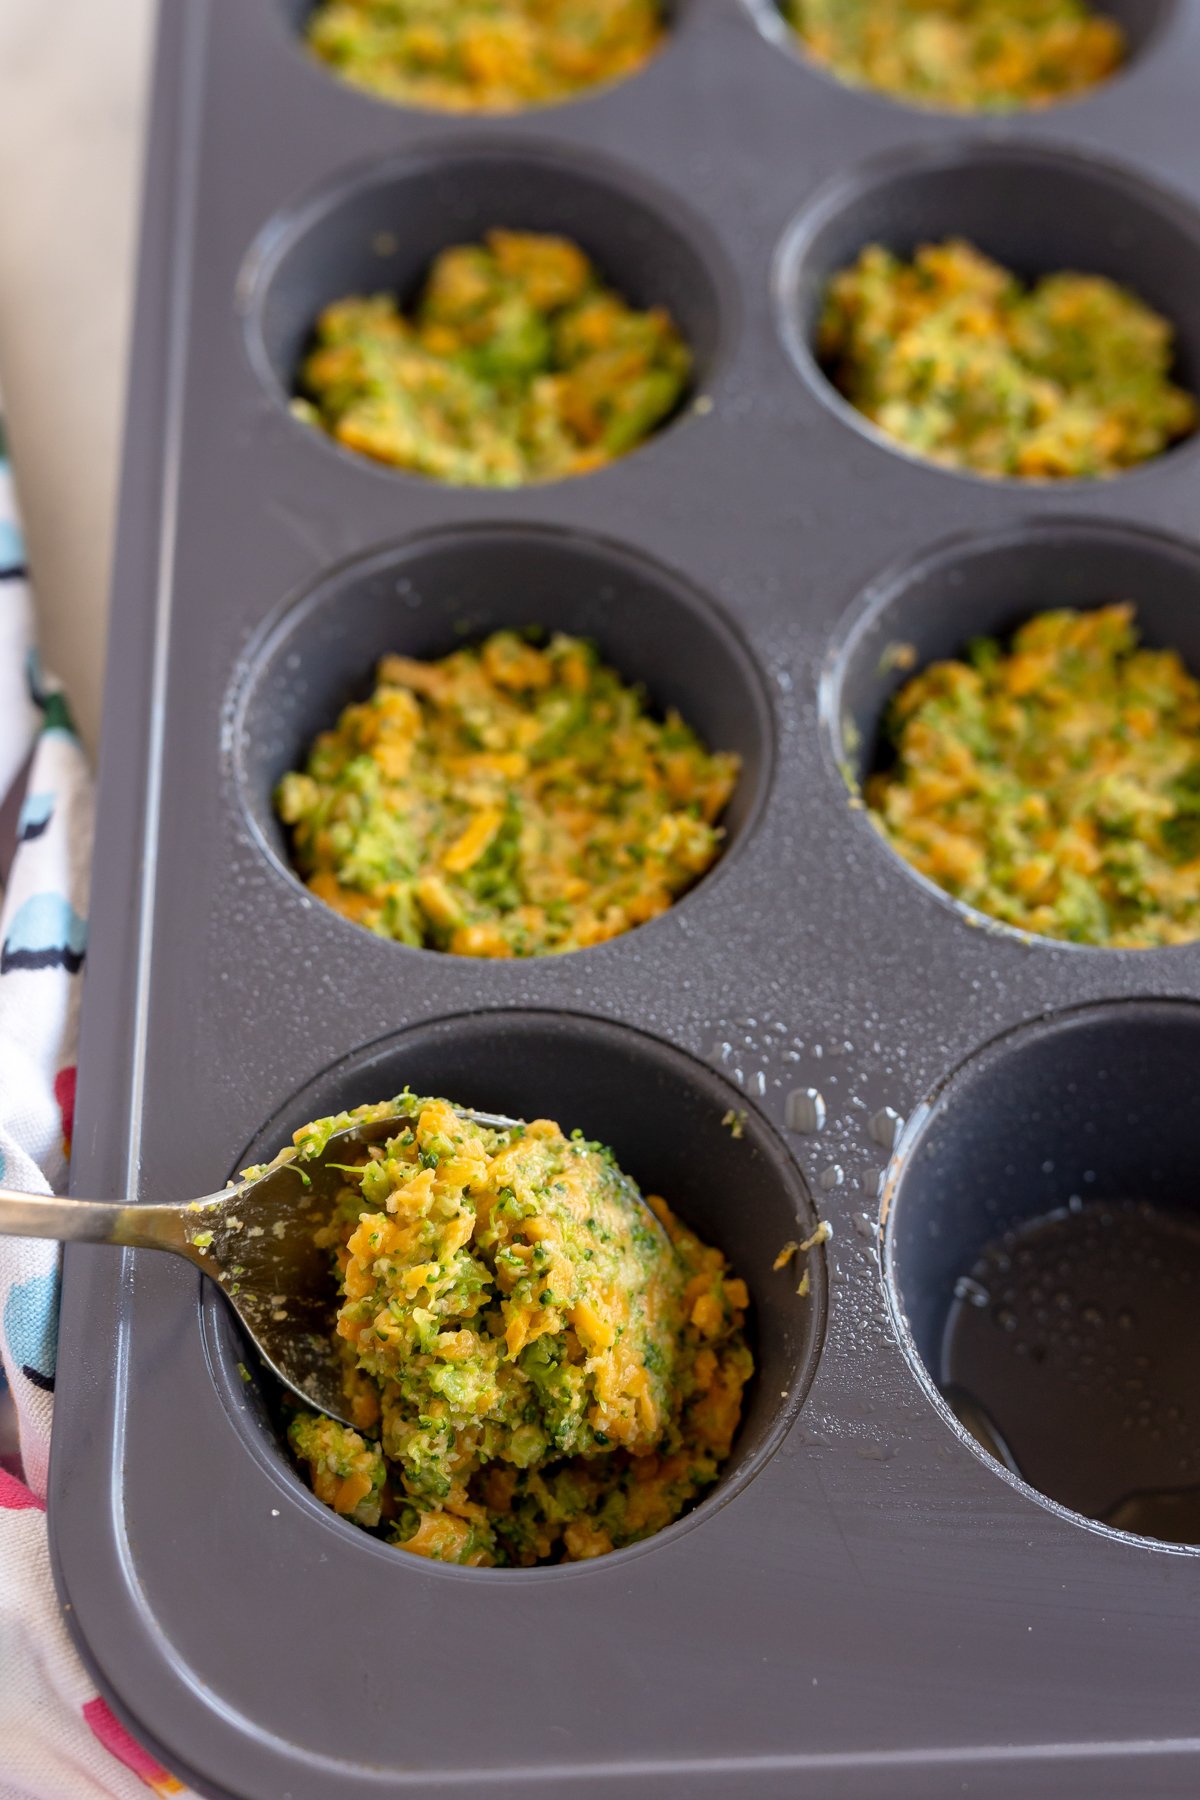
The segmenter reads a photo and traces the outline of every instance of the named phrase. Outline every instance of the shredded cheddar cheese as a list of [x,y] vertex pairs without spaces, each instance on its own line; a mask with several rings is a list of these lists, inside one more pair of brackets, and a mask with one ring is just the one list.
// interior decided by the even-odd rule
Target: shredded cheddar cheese
[[1036,480],[1104,478],[1159,454],[1197,428],[1197,401],[1170,379],[1174,355],[1174,327],[1133,293],[1104,277],[1075,272],[1050,273],[1028,286],[964,240],[920,246],[910,262],[875,243],[830,282],[818,333],[818,354],[835,385],[880,431],[929,461],[990,476]]
[[1088,612],[1061,610],[1040,614],[1021,627],[1009,645],[977,640],[966,659],[935,663],[907,682],[894,699],[888,722],[896,759],[868,779],[865,793],[877,829],[916,869],[960,900],[1020,930],[1090,944],[1137,948],[1189,942],[1200,936],[1200,684],[1174,651],[1139,647],[1131,605],[1110,605]]

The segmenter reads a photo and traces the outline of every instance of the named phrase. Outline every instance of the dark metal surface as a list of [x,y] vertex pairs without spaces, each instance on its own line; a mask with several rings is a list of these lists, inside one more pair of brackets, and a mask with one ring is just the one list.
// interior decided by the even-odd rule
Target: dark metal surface
[[[801,342],[821,275],[865,231],[961,230],[1036,272],[1074,258],[1123,276],[1179,319],[1185,368],[1200,369],[1200,167],[1194,154],[1200,8],[1160,6],[1132,69],[1080,103],[987,123],[922,114],[842,89],[765,36],[740,0],[682,3],[669,46],[638,78],[569,106],[483,124],[396,109],[343,88],[304,58],[278,0],[168,0],[164,10],[119,554],[74,1175],[80,1189],[168,1199],[202,1191],[324,1109],[412,1086],[585,1128],[721,1243],[752,1288],[761,1371],[731,1471],[709,1502],[648,1545],[588,1565],[528,1572],[449,1569],[390,1552],[318,1507],[281,1454],[268,1395],[238,1377],[239,1342],[190,1270],[80,1248],[67,1253],[50,1520],[58,1575],[74,1636],[117,1710],[200,1792],[248,1800],[538,1792],[937,1800],[944,1796],[1191,1796],[1200,1782],[1193,1666],[1200,1647],[1200,1558],[1081,1523],[992,1464],[933,1394],[877,1241],[882,1177],[901,1120],[1001,1033],[1090,1000],[1115,1003],[1114,1043],[1138,1041],[1134,996],[1200,996],[1200,949],[1106,954],[981,928],[912,877],[850,806],[838,761],[873,736],[896,638],[935,652],[1059,599],[1141,598],[1155,640],[1195,644],[1197,441],[1108,485],[1033,488],[947,475],[893,452],[824,389]],[[364,685],[380,648],[428,654],[451,646],[457,625],[537,619],[589,629],[614,661],[747,760],[726,859],[666,917],[606,946],[533,964],[460,962],[374,940],[313,902],[282,864],[266,801],[271,781],[311,730]],[[389,280],[496,213],[496,222],[567,227],[627,292],[676,304],[700,348],[700,405],[628,459],[591,477],[508,494],[447,490],[359,462],[287,416],[276,377],[306,310],[376,269]],[[780,1243],[814,1224],[814,1196],[833,1229],[807,1305],[769,1266]],[[974,555],[983,541],[1003,547],[1003,581]],[[729,1107],[747,1113],[743,1140],[719,1126]]]

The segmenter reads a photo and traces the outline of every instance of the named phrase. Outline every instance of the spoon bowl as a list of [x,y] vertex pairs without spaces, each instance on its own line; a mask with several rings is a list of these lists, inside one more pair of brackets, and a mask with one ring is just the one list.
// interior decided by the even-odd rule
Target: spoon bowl
[[[316,1233],[329,1219],[348,1170],[366,1161],[371,1148],[404,1128],[399,1115],[379,1119],[359,1121],[331,1135],[317,1154],[284,1158],[214,1194],[190,1202],[133,1204],[55,1198],[0,1188],[0,1234],[163,1250],[186,1258],[221,1289],[264,1362],[279,1381],[308,1406],[348,1425],[342,1366],[331,1331],[340,1300],[330,1251],[316,1243]],[[455,1106],[458,1117],[494,1130],[512,1130],[523,1121]]]

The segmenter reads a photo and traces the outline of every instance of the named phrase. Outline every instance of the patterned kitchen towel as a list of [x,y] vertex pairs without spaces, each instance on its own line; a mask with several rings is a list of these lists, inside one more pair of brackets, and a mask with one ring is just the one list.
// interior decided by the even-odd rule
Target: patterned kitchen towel
[[[10,865],[0,848],[0,1184],[27,1191],[64,1191],[72,1122],[79,995],[85,952],[92,817],[91,777],[61,690],[39,668],[33,646],[32,607],[10,473],[0,422],[0,837],[14,844]],[[45,1517],[45,1496],[53,1405],[59,1276],[59,1247],[49,1242],[0,1238],[0,1800],[145,1800],[146,1788],[163,1796],[185,1792],[122,1727],[82,1669],[61,1617],[50,1570]]]

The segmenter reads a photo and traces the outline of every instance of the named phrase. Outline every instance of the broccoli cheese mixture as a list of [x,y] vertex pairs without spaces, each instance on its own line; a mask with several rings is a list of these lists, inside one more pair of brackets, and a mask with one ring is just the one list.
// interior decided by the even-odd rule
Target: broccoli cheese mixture
[[347,1170],[332,1223],[319,1234],[335,1261],[342,1300],[335,1322],[353,1428],[301,1411],[290,1424],[289,1440],[319,1499],[406,1550],[452,1563],[506,1566],[587,1559],[642,1539],[673,1521],[711,1486],[730,1451],[753,1362],[743,1337],[746,1286],[655,1197],[646,1202],[606,1149],[545,1119],[499,1132],[460,1116],[446,1100],[405,1096],[302,1128],[285,1158],[320,1154],[331,1134],[360,1118],[395,1118],[395,1134]]
[[1187,942],[1200,936],[1200,685],[1174,652],[1139,648],[1132,606],[1112,604],[1090,612],[1051,611],[1032,618],[1005,648],[991,639],[975,642],[966,660],[934,663],[900,689],[890,713],[895,765],[869,778],[865,795],[875,823],[890,843],[919,871],[964,902],[1025,931],[1095,945],[1147,947]]
[[343,298],[325,309],[317,321],[314,346],[302,363],[294,411],[354,452],[449,484],[508,486],[586,473],[634,449],[678,408],[688,387],[692,356],[669,314],[661,308],[637,311],[603,283],[586,255],[573,242],[554,236],[494,230],[483,243],[453,246],[439,253],[410,315],[391,294]]
[[1096,13],[1087,0],[784,0],[783,10],[809,55],[846,83],[868,87],[912,104],[963,111],[1004,111],[1045,105],[1079,94],[1108,78],[1123,62],[1126,44],[1119,24]]
[[1130,291],[1103,277],[1067,272],[1046,275],[1029,287],[965,241],[921,246],[910,263],[875,244],[830,282],[818,332],[818,354],[831,378],[849,401],[886,435],[933,462],[986,475],[1038,479],[1103,477],[1157,455],[1197,426],[1194,396],[1171,382],[1174,335],[1171,325]]
[[587,947],[623,933],[665,911],[717,859],[722,835],[718,821],[737,779],[738,757],[709,751],[676,713],[650,718],[640,689],[626,685],[582,639],[555,635],[542,650],[517,633],[502,631],[433,663],[385,656],[371,698],[346,708],[336,727],[317,738],[303,771],[286,774],[277,791],[276,808],[290,830],[294,862],[315,895],[376,934],[416,946],[486,957],[532,956]]
[[659,46],[665,28],[660,0],[320,0],[309,20],[306,33],[309,46],[345,80],[394,101],[443,109],[505,112],[568,99],[593,86],[625,77],[641,67]]

